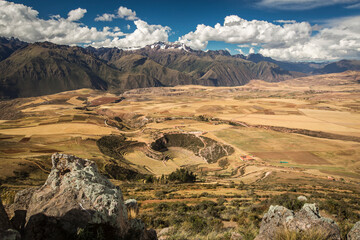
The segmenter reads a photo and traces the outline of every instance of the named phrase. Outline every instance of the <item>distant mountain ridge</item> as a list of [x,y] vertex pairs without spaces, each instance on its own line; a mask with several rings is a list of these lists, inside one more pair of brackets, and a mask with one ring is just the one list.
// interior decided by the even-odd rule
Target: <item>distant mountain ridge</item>
[[[28,97],[51,94],[64,91],[82,88],[89,88],[119,92],[135,88],[183,85],[228,86],[236,86],[243,85],[254,79],[259,79],[269,82],[276,82],[298,77],[305,76],[304,71],[294,71],[296,63],[286,63],[277,61],[258,54],[245,57],[241,55],[231,55],[227,50],[208,51],[194,50],[182,44],[173,44],[160,42],[137,49],[122,50],[117,48],[112,48],[74,47],[46,42],[29,44],[15,39],[0,38],[0,98]],[[340,70],[352,66],[357,67],[356,62],[342,64]],[[316,65],[318,70],[328,71],[334,67],[320,68],[320,65]]]
[[298,62],[278,61],[270,57],[266,57],[260,54],[250,54],[247,56],[245,56],[241,54],[237,55],[234,55],[253,62],[260,62],[262,61],[271,62],[286,70],[290,71],[303,72],[301,73],[311,74],[312,72],[325,66],[329,63],[325,62],[326,63],[307,62]]

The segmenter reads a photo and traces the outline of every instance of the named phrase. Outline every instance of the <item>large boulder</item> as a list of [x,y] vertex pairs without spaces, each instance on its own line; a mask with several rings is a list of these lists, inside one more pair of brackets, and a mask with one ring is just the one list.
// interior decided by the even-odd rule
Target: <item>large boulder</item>
[[349,233],[348,232],[347,239],[350,240],[360,240],[360,221],[358,221],[353,227]]
[[269,210],[268,211],[263,217],[260,227],[259,234],[255,239],[262,240],[269,239],[274,239],[276,234],[277,230],[282,228],[286,225],[288,221],[294,218],[294,212],[282,206],[270,206]]
[[[144,225],[140,220],[134,219],[128,219],[127,210],[120,189],[99,173],[95,163],[86,159],[82,159],[71,155],[56,153],[52,155],[52,169],[45,184],[39,188],[22,191],[16,195],[15,202],[12,207],[12,212],[26,211],[26,225],[23,231],[24,239],[54,239],[58,240],[75,238],[75,235],[82,238],[88,238],[92,236],[96,236],[100,233],[103,234],[104,239],[135,239],[148,240],[157,239],[156,235],[153,230],[146,230]],[[17,221],[20,229],[23,227],[21,221]]]
[[318,207],[314,204],[304,204],[301,210],[296,213],[284,207],[280,206],[270,206],[268,213],[265,214],[260,225],[259,235],[254,239],[259,240],[269,240],[274,239],[277,233],[285,230],[297,232],[319,231],[325,239],[334,240],[340,240],[340,230],[336,223],[332,220],[327,218],[321,217]]
[[117,229],[120,236],[125,234],[128,230],[127,213],[122,194],[119,188],[117,188],[107,179],[99,173],[96,164],[91,161],[70,155],[56,153],[52,155],[52,169],[45,184],[41,187],[34,191],[30,200],[27,212],[27,222],[34,215],[41,214],[61,220],[64,231],[71,233],[76,233],[79,228],[83,228],[90,224],[107,224]]

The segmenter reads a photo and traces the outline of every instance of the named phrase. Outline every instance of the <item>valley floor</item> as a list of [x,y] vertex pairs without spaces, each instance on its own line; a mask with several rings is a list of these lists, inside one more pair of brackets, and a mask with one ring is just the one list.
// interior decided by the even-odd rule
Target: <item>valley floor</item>
[[[28,187],[43,184],[51,167],[50,155],[55,152],[63,152],[94,160],[104,174],[111,178],[114,183],[121,186],[126,198],[136,198],[142,203],[141,216],[149,225],[159,229],[167,227],[179,227],[180,217],[173,215],[179,207],[185,216],[201,211],[198,221],[211,218],[219,226],[224,236],[234,231],[245,233],[241,226],[248,226],[249,239],[256,230],[257,217],[261,216],[270,204],[287,202],[293,204],[297,196],[304,195],[312,202],[319,202],[325,216],[335,217],[346,231],[355,222],[360,213],[360,129],[359,72],[347,72],[339,74],[323,75],[272,83],[254,80],[247,85],[239,87],[216,87],[186,86],[129,90],[120,96],[88,89],[84,89],[45,96],[0,102],[0,161],[1,197],[8,204],[17,190]],[[170,174],[178,168],[187,168],[197,175],[198,182],[193,184],[142,183],[141,177],[135,179],[128,175],[136,172],[140,176],[150,175],[157,177]],[[106,146],[99,144],[99,139],[111,135],[121,136],[125,139],[116,146]],[[168,147],[162,152],[154,151],[153,144],[162,137],[167,140]],[[341,205],[345,209],[351,208],[354,215],[343,216],[335,210]],[[189,226],[188,232],[205,235],[214,234],[209,230],[197,232]],[[184,142],[185,135],[191,138],[197,146]],[[181,139],[169,140],[172,134],[177,134]],[[254,217],[254,227],[247,221]],[[331,205],[334,210],[325,211]],[[206,210],[211,207],[215,212]]]

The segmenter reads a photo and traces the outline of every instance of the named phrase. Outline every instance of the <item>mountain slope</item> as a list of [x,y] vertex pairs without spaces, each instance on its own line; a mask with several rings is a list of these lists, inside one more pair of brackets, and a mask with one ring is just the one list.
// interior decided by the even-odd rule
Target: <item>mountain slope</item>
[[263,61],[257,63],[240,58],[231,56],[229,52],[224,50],[214,51],[197,51],[180,44],[173,44],[159,43],[135,50],[122,50],[114,48],[101,48],[97,49],[90,47],[86,48],[58,45],[47,42],[22,45],[24,43],[14,44],[4,41],[3,49],[7,49],[8,56],[0,62],[0,98],[10,98],[36,96],[83,88],[91,88],[116,92],[137,88],[183,85],[234,86],[243,85],[254,79],[259,79],[270,82],[280,81],[300,76],[300,74],[281,69],[277,64]]
[[[164,67],[183,73],[182,78],[190,82],[190,76],[192,84],[196,84],[218,86],[234,86],[246,84],[252,79],[261,79],[267,81],[276,81],[288,79],[294,76],[300,76],[290,72],[282,70],[273,63],[264,62],[259,64],[239,58],[231,56],[229,52],[224,50],[206,52],[193,50],[183,45],[175,44],[156,43],[141,49],[129,51],[101,48],[99,49],[89,48],[89,50],[100,58],[117,67],[123,67],[115,62],[123,62],[123,59],[131,58],[126,56],[140,55],[147,58],[144,62],[150,62],[149,59]],[[153,72],[152,76],[159,78],[160,77]],[[184,81],[177,81],[176,84],[183,84]],[[165,84],[169,85],[167,81]]]
[[0,61],[4,60],[5,59],[11,55],[14,52],[19,49],[27,46],[28,44],[17,39],[12,38],[10,39],[0,37]]
[[316,74],[323,74],[334,73],[338,73],[350,70],[355,71],[360,71],[360,61],[358,60],[340,60],[342,61],[335,62],[327,65],[320,69],[314,71],[313,73]]
[[241,55],[243,54],[239,54],[234,56],[240,58],[257,63],[262,62],[268,62],[273,63],[277,65],[281,68],[285,70],[304,73],[309,74],[315,70],[316,70],[325,66],[327,64],[325,63],[305,62],[296,62],[278,61],[269,57],[264,57],[263,55],[259,54],[250,54],[247,56]]
[[0,63],[0,96],[9,98],[35,96],[82,88],[91,88],[103,90],[114,89],[129,89],[142,87],[163,86],[156,79],[139,74],[135,74],[123,73],[117,69],[113,68],[89,53],[84,48],[57,45],[50,43],[36,43],[16,52]]

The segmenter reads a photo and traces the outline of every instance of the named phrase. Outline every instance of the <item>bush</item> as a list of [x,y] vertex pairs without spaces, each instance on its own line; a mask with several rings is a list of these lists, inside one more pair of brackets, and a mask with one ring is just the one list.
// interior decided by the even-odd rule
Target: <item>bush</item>
[[336,201],[332,199],[327,199],[327,200],[321,203],[320,206],[323,209],[327,210],[329,213],[334,214],[336,215],[339,220],[346,220],[348,219],[355,220],[360,216],[351,210],[353,208],[345,202],[341,200],[342,201]]
[[298,200],[296,195],[288,194],[284,193],[286,194],[283,194],[275,196],[271,199],[270,198],[270,203],[273,205],[280,205],[285,207],[291,210],[297,210],[301,209],[304,203],[303,202]]
[[192,172],[182,168],[181,169],[177,169],[176,171],[171,173],[168,177],[169,181],[174,181],[182,183],[192,183],[196,181],[196,175]]
[[224,169],[229,165],[229,163],[228,159],[224,158],[226,159],[223,159],[219,160],[218,164],[219,166],[220,167]]

